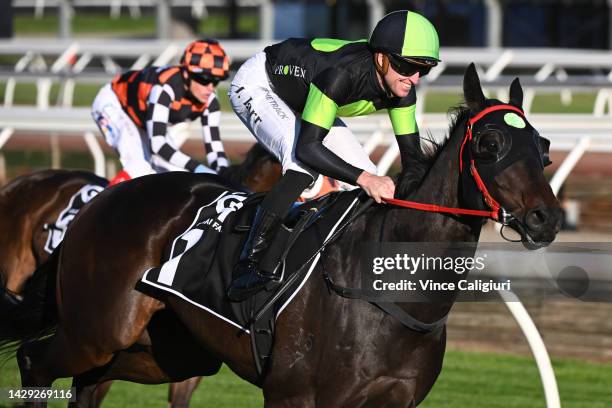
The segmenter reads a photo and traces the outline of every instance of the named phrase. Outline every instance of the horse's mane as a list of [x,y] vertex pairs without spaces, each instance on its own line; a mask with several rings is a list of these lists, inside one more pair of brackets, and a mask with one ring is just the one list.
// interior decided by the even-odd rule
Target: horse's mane
[[416,144],[407,152],[402,160],[404,167],[398,177],[398,182],[396,192],[396,196],[401,197],[407,197],[419,187],[425,179],[429,171],[450,139],[450,137],[455,131],[458,125],[468,118],[470,110],[464,105],[459,105],[449,109],[448,114],[451,120],[446,138],[440,142],[435,141],[431,135],[422,136],[420,137],[428,142],[423,146]]
[[30,189],[35,188],[39,183],[51,180],[56,180],[56,182],[64,180],[68,181],[80,179],[84,182],[95,183],[106,186],[107,182],[105,179],[85,170],[48,169],[22,175],[16,177],[3,186],[0,186],[0,198],[12,196],[16,195],[27,196]]
[[56,170],[45,170],[37,172],[18,176],[13,179],[0,188],[0,196],[8,196],[14,193],[12,192],[21,189],[27,189],[33,184],[45,179],[53,175]]
[[237,165],[232,165],[219,171],[219,175],[229,180],[238,185],[242,185],[247,178],[256,163],[261,160],[266,159],[277,163],[277,159],[271,154],[260,144],[256,143],[248,152],[247,155],[242,163]]

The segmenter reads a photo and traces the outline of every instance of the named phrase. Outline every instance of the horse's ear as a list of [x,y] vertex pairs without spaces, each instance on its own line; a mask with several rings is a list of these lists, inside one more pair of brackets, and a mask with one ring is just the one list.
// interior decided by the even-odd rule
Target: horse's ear
[[479,111],[484,109],[486,99],[482,90],[477,72],[474,63],[471,63],[468,67],[464,76],[463,86],[465,102],[470,109],[474,111]]
[[511,84],[509,94],[510,99],[509,103],[517,107],[522,109],[523,97],[523,91],[518,77],[513,80]]

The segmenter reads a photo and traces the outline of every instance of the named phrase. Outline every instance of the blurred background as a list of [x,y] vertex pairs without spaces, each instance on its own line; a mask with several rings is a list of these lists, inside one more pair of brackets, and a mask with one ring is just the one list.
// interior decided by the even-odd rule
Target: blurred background
[[[364,1],[180,0],[1,0],[0,9],[0,186],[17,176],[46,168],[88,169],[110,179],[119,169],[115,153],[107,147],[90,117],[89,108],[99,88],[124,70],[177,63],[185,45],[195,37],[218,37],[232,60],[232,75],[241,63],[271,43],[290,37],[330,37],[354,40],[368,37],[375,23],[388,12],[407,8],[425,15],[436,27],[440,36],[442,62],[418,86],[418,118],[421,131],[441,139],[448,129],[447,109],[461,103],[462,74],[470,62],[476,63],[487,95],[506,101],[509,83],[519,75],[525,92],[524,108],[530,121],[551,143],[552,166],[545,170],[565,209],[564,231],[558,236],[561,241],[612,242],[612,9],[611,0],[554,0]],[[441,378],[425,406],[442,406],[451,398],[460,406],[544,406],[544,398],[531,346],[523,334],[523,328],[503,304],[462,304],[458,304],[451,316],[448,332],[450,349]],[[553,361],[564,406],[612,406],[608,383],[612,375],[612,328],[610,304],[572,302],[526,302],[527,309],[540,332]],[[389,121],[384,114],[346,120],[384,172],[395,173],[399,164]],[[256,391],[224,371],[220,380],[206,380],[207,394],[198,396],[198,402],[211,401],[220,406],[250,406],[262,403]],[[230,110],[226,94],[231,77],[217,89],[224,110],[220,130],[231,160],[238,164],[255,140]],[[204,153],[198,126],[180,125],[171,132],[184,151],[203,161]],[[162,406],[165,388],[147,388],[146,405]],[[130,395],[137,385],[113,390],[107,406],[122,406],[121,395]],[[486,230],[482,240],[497,241],[500,237],[492,226]],[[19,381],[13,374],[6,375],[4,381]]]

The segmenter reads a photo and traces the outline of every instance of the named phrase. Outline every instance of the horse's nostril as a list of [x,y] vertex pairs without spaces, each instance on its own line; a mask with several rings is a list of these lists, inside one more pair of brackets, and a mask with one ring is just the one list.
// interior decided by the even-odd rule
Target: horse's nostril
[[559,231],[561,223],[562,215],[560,208],[540,207],[530,210],[525,216],[525,223],[527,227],[533,231],[542,232],[549,230],[554,231],[555,233]]
[[529,228],[534,229],[538,229],[545,225],[549,219],[549,215],[545,208],[538,208],[529,211],[526,216],[526,223]]

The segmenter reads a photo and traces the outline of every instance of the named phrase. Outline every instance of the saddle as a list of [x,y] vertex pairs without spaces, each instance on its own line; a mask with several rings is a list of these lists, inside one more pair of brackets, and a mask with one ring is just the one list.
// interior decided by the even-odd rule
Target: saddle
[[233,279],[232,273],[250,229],[256,210],[265,195],[226,191],[214,200],[201,206],[189,228],[175,239],[167,250],[167,260],[163,265],[146,271],[136,289],[161,300],[170,293],[180,297],[234,326],[241,333],[250,335],[254,359],[258,375],[263,379],[274,342],[275,321],[310,276],[320,257],[320,253],[325,242],[338,229],[341,220],[347,220],[364,198],[356,191],[329,194],[318,199],[295,206],[264,256],[260,265],[264,268],[282,268],[282,278],[281,283],[260,292],[242,302],[230,302],[225,291]]
[[[327,208],[335,202],[338,197],[336,193],[330,193],[309,202],[296,202],[287,217],[286,217],[270,245],[264,254],[260,262],[259,268],[264,271],[269,272],[273,272],[278,268],[282,268],[281,283],[284,279],[285,260],[291,248],[293,247],[301,233],[316,221],[324,212]],[[248,225],[237,225],[235,228],[240,231],[249,232],[252,227],[252,223],[254,218],[254,213],[253,218],[244,220],[251,223]]]

